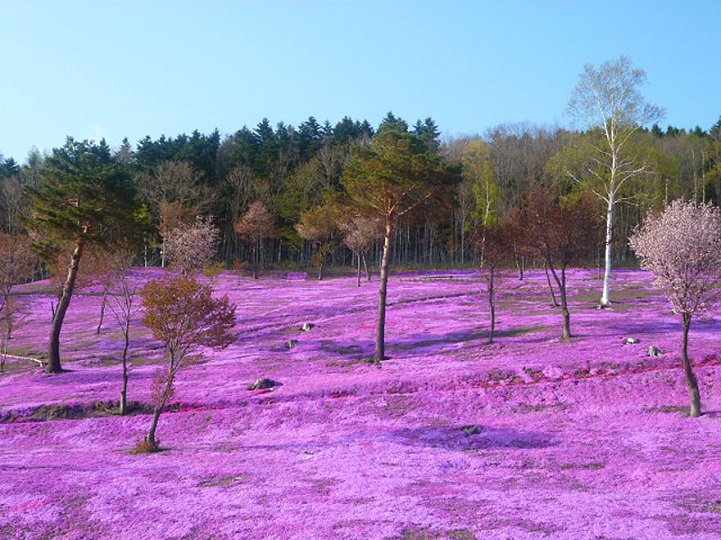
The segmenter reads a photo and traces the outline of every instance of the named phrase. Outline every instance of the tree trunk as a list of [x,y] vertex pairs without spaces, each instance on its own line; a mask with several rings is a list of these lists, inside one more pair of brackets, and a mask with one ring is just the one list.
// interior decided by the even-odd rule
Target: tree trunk
[[362,260],[367,278],[367,281],[370,282],[371,280],[371,274],[368,267],[366,256],[365,254],[362,254]]
[[130,322],[129,318],[126,322],[124,332],[124,346],[122,360],[122,381],[120,407],[120,415],[125,415],[127,412],[127,396],[128,374],[127,357],[129,346],[129,340]]
[[570,313],[568,307],[566,286],[565,265],[561,270],[561,278],[559,285],[561,300],[561,307],[563,318],[563,334],[562,336],[565,341],[572,337],[570,323]]
[[556,297],[555,292],[553,288],[548,269],[548,264],[544,260],[544,269],[547,280],[547,282],[552,299],[552,303],[553,307],[560,307]]
[[322,280],[324,274],[323,274],[325,259],[325,255],[319,253],[319,261],[318,276],[318,280]]
[[258,260],[257,247],[258,246],[254,245],[252,250],[253,266],[253,279],[257,279],[258,274],[257,272],[258,264]]
[[687,387],[689,392],[691,403],[689,417],[698,417],[702,415],[701,408],[700,393],[697,380],[692,368],[688,354],[688,339],[691,323],[691,315],[683,313],[683,330],[682,357]]
[[171,359],[165,389],[164,389],[160,403],[156,404],[153,415],[153,419],[149,431],[145,438],[146,443],[153,448],[157,448],[157,441],[155,436],[159,418],[165,407],[169,398],[174,382],[175,373],[174,362],[171,355]]
[[99,321],[98,325],[96,329],[96,335],[100,335],[102,325],[104,321],[105,309],[106,311],[107,297],[108,294],[107,289],[105,291],[104,289],[101,305]]
[[490,316],[490,328],[488,341],[489,345],[493,343],[495,330],[495,286],[494,282],[495,274],[495,266],[491,266],[489,269],[490,273],[489,280],[489,285],[488,292],[489,296]]
[[165,238],[163,238],[161,246],[161,267],[165,269],[166,264],[165,251],[166,241],[165,243]]
[[159,419],[162,412],[163,405],[155,406],[152,422],[149,430],[145,438],[146,443],[153,448],[157,447],[156,435],[156,431]]
[[359,252],[355,255],[357,255],[357,287],[361,287],[361,260],[362,256],[360,252]]
[[550,269],[559,289],[561,301],[561,307],[563,322],[563,329],[562,336],[563,340],[567,340],[572,337],[570,323],[570,312],[568,308],[567,298],[565,264],[561,269],[561,276],[560,279],[552,263],[547,257],[547,265]]
[[393,225],[391,217],[386,218],[384,241],[380,272],[380,280],[378,304],[378,313],[376,335],[376,349],[373,363],[378,364],[385,359],[385,344],[384,340],[385,332],[385,316],[388,278],[392,245]]
[[79,240],[72,254],[67,276],[62,291],[61,297],[53,318],[49,348],[49,356],[46,368],[46,373],[60,373],[63,371],[60,359],[59,340],[63,321],[73,293],[79,267],[79,262],[81,258],[85,243],[84,240]]
[[614,186],[610,186],[613,188],[609,190],[606,225],[605,248],[605,271],[603,281],[603,290],[600,304],[605,307],[611,303],[610,290],[610,284],[612,268],[612,252],[613,226],[615,199],[613,193]]

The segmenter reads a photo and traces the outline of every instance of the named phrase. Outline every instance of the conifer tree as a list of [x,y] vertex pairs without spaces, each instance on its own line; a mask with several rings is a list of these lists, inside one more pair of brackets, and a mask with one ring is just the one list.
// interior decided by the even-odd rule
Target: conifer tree
[[141,230],[136,216],[138,208],[135,188],[128,173],[113,158],[109,147],[104,140],[97,144],[91,141],[78,142],[69,137],[64,146],[53,151],[46,164],[41,185],[36,190],[31,190],[32,214],[27,224],[36,234],[35,248],[45,258],[51,257],[60,247],[70,245],[72,251],[58,306],[53,318],[46,369],[47,373],[60,373],[62,369],[60,354],[60,335],[64,319],[72,297],[81,260],[85,249],[92,244],[107,246],[120,242],[128,241]]

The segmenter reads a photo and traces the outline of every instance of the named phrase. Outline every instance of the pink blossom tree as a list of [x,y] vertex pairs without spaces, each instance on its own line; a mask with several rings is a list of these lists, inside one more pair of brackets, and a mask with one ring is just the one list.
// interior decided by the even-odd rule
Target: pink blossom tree
[[205,218],[198,216],[193,224],[178,226],[168,232],[165,238],[165,254],[172,267],[176,268],[186,275],[190,273],[201,269],[209,263],[216,254],[220,238],[220,233],[213,223],[212,218]]
[[664,291],[675,312],[683,317],[682,360],[691,401],[690,417],[701,416],[701,405],[699,387],[688,356],[688,338],[693,317],[706,311],[721,299],[721,219],[721,211],[710,204],[699,205],[681,200],[676,200],[666,207],[662,213],[649,216],[630,238],[630,245],[640,259],[642,267],[656,275],[655,285]]

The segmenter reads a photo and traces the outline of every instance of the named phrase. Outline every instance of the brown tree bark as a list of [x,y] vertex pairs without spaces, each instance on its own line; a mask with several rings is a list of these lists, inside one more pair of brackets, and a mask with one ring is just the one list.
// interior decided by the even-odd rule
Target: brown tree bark
[[688,339],[691,323],[691,314],[683,313],[683,330],[682,353],[682,359],[684,368],[686,383],[689,392],[691,404],[689,414],[690,417],[697,417],[702,416],[700,396],[700,392],[697,379],[692,369],[691,363],[688,354]]
[[101,331],[102,325],[104,321],[105,312],[106,308],[107,300],[107,290],[104,290],[101,305],[99,321],[96,330],[96,335],[99,335]]
[[253,251],[252,255],[253,261],[253,279],[257,279],[258,275],[258,258],[257,247],[254,243],[253,247],[252,251]]
[[120,415],[125,415],[127,412],[127,398],[128,374],[127,357],[129,346],[129,342],[130,320],[126,320],[124,331],[124,346],[122,360],[122,381],[120,407]]
[[556,297],[555,292],[553,288],[548,269],[548,265],[546,261],[544,261],[544,269],[547,280],[548,287],[551,295],[553,307],[560,307]]
[[561,268],[561,278],[559,283],[559,287],[561,299],[561,308],[563,319],[563,340],[569,340],[572,336],[570,324],[570,313],[568,308],[566,284],[565,266]]
[[46,372],[55,374],[63,372],[60,358],[59,339],[63,321],[69,305],[73,292],[79,267],[79,263],[82,255],[85,244],[84,240],[79,240],[72,254],[67,276],[62,291],[61,297],[53,318],[49,348],[49,355],[48,362],[46,366]]
[[491,266],[489,270],[490,272],[488,293],[489,295],[490,317],[490,328],[488,341],[489,345],[493,343],[495,331],[495,266]]
[[380,364],[382,360],[386,359],[385,354],[385,344],[384,340],[385,334],[385,316],[387,292],[387,285],[389,274],[390,259],[392,246],[393,224],[389,216],[386,220],[383,251],[380,272],[380,280],[378,304],[378,314],[376,334],[376,349],[374,359],[374,364]]

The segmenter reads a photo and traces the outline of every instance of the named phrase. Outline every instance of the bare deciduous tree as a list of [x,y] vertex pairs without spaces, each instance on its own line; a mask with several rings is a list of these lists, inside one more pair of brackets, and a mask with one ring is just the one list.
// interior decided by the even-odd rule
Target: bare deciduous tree
[[131,272],[134,259],[134,254],[131,250],[119,249],[109,255],[110,270],[109,274],[112,278],[108,281],[105,289],[110,298],[109,308],[123,335],[124,342],[121,360],[122,370],[122,378],[121,395],[119,411],[122,416],[128,412],[127,392],[129,375],[128,374],[128,357],[130,342],[130,336],[131,324],[138,312],[140,307],[136,299],[138,292],[138,282],[132,278]]
[[248,211],[235,225],[235,230],[238,235],[245,240],[251,243],[252,247],[253,265],[253,278],[257,280],[258,274],[258,262],[260,249],[264,240],[273,236],[275,228],[275,221],[273,216],[262,201],[256,201],[250,207]]
[[382,239],[383,235],[383,223],[377,218],[355,217],[348,222],[341,225],[341,230],[344,234],[344,242],[347,247],[356,254],[357,262],[357,286],[361,287],[361,263],[364,265],[368,281],[371,281],[371,275],[368,269],[366,257],[368,253],[376,241]]
[[525,207],[521,217],[523,224],[521,228],[526,234],[525,240],[545,262],[559,290],[563,323],[562,338],[566,340],[572,338],[567,293],[567,270],[570,265],[580,263],[593,252],[600,229],[600,222],[596,217],[595,204],[588,196],[558,202],[557,195],[551,188],[539,187],[529,192],[525,199]]
[[691,401],[690,416],[695,417],[702,415],[699,387],[688,354],[688,339],[693,317],[706,311],[721,299],[721,210],[708,204],[698,205],[680,200],[676,200],[666,207],[662,214],[649,216],[630,238],[630,245],[640,258],[642,267],[657,275],[655,284],[664,291],[675,312],[683,317],[682,360]]
[[296,226],[299,235],[304,239],[313,243],[316,248],[315,256],[318,264],[318,279],[323,280],[325,263],[329,254],[338,243],[341,235],[340,230],[340,210],[329,203],[312,208],[306,212],[301,212],[300,216],[301,220]]
[[152,171],[139,175],[138,180],[141,195],[154,206],[155,210],[159,212],[162,205],[171,202],[177,202],[184,206],[198,205],[203,209],[211,200],[211,195],[206,187],[201,184],[202,174],[195,170],[188,161],[166,161],[161,163]]
[[483,252],[484,256],[482,260],[481,271],[485,286],[489,307],[490,318],[488,344],[493,343],[496,323],[496,302],[499,290],[503,282],[503,277],[500,272],[503,266],[513,262],[512,236],[514,232],[510,224],[503,223],[492,227],[480,226],[475,232],[475,240],[479,250]]
[[27,236],[0,233],[0,371],[3,371],[8,347],[14,331],[19,323],[23,312],[20,303],[11,295],[15,286],[31,279],[37,266],[37,260],[30,249],[31,241]]

